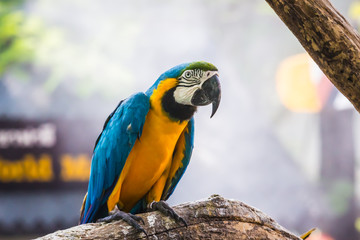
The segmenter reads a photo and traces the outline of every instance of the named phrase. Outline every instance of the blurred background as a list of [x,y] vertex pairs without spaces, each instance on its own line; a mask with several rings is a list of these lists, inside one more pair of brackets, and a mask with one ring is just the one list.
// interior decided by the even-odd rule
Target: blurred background
[[[307,55],[299,43],[264,0],[195,0],[171,1],[159,0],[107,1],[83,0],[72,1],[18,0],[0,0],[0,239],[28,239],[77,224],[82,200],[87,189],[92,149],[105,120],[121,100],[138,91],[146,91],[162,72],[180,63],[199,60],[211,62],[219,68],[222,87],[222,101],[216,115],[210,120],[211,107],[199,109],[195,121],[195,147],[190,165],[169,202],[173,205],[206,198],[216,193],[225,197],[242,201],[264,211],[286,228],[296,233],[302,233],[313,227],[320,228],[315,239],[360,239],[360,164],[360,117],[349,102],[338,92]],[[335,7],[357,28],[360,15],[360,2],[351,0],[331,0]]]

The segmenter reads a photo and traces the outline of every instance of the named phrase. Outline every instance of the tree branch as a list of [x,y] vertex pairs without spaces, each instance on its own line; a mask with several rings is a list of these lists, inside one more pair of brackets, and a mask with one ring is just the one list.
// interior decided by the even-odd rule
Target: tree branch
[[[187,221],[188,227],[179,224],[157,212],[152,212],[139,214],[145,222],[143,226],[150,239],[266,239],[287,240],[300,239],[282,227],[276,222],[265,214],[239,201],[225,199],[218,195],[214,195],[206,200],[182,204],[174,207],[174,210]],[[40,238],[38,240],[64,239],[146,239],[146,235],[138,232],[121,220],[110,223],[98,223],[86,224],[55,232]]]
[[360,113],[360,84],[359,79],[360,75],[360,39],[358,33],[354,29],[346,20],[331,4],[328,0],[266,0],[276,13],[297,38],[302,45],[309,54],[340,92],[344,94]]

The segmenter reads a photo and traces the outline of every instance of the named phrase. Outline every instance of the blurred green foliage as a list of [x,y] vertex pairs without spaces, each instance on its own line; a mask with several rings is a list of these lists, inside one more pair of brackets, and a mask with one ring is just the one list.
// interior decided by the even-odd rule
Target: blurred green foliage
[[353,192],[354,187],[352,182],[345,180],[335,180],[330,186],[328,193],[328,198],[330,202],[333,212],[338,215],[343,215],[348,211],[349,207],[351,207],[349,204],[350,200],[354,193]]
[[[48,19],[36,11],[37,8],[50,9],[54,6],[46,1],[35,2],[23,0],[0,0],[0,81],[6,75],[24,83],[31,80],[33,87],[36,83],[43,94],[49,96],[61,86],[71,95],[83,98],[87,98],[98,93],[108,98],[118,96],[120,92],[129,90],[133,83],[132,73],[121,62],[129,62],[128,58],[133,56],[135,45],[128,47],[131,43],[135,44],[138,31],[138,26],[120,15],[118,21],[121,27],[115,30],[104,27],[106,23],[99,24],[98,34],[93,34],[87,30],[86,26],[95,23],[90,19],[85,22],[78,21],[79,17],[74,17],[74,24],[68,25],[66,21],[61,21],[58,25],[49,24]],[[109,35],[116,41],[122,42],[118,45],[119,50],[115,53],[107,47],[109,40]],[[16,85],[25,89],[27,85]],[[71,2],[72,7],[77,5]],[[83,28],[79,31],[81,24]]]
[[0,3],[0,76],[4,74],[6,70],[20,67],[29,62],[32,58],[34,53],[33,49],[34,49],[35,38],[40,29],[40,25],[38,21],[32,18],[27,17],[22,10],[22,7],[25,1],[19,0],[10,0],[6,1],[2,0]]

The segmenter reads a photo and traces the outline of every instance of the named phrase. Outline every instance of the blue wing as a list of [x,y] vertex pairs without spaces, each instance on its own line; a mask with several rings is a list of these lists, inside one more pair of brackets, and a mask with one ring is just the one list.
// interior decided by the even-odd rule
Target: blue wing
[[142,93],[137,93],[125,100],[120,102],[116,109],[109,116],[106,121],[102,132],[96,142],[92,158],[90,178],[89,182],[87,195],[84,200],[84,205],[82,209],[80,224],[96,221],[99,218],[107,215],[108,211],[106,203],[109,196],[111,194],[125,164],[127,158],[137,138],[140,138],[145,119],[150,107],[149,97]]
[[169,177],[166,183],[161,199],[166,200],[168,199],[175,189],[179,181],[183,175],[190,161],[191,156],[193,148],[194,138],[194,119],[192,118],[189,122],[187,126],[184,130],[179,139],[177,143],[174,151],[172,165],[170,170]]

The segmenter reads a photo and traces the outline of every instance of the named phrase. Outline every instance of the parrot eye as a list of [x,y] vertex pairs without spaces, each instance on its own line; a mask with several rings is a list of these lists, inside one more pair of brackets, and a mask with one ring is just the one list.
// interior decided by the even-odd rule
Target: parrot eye
[[184,77],[189,79],[190,78],[192,77],[192,71],[185,71],[184,76]]
[[204,73],[202,70],[198,69],[192,69],[194,70],[189,70],[185,71],[182,75],[183,78],[189,80],[199,80],[203,77]]

